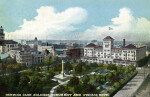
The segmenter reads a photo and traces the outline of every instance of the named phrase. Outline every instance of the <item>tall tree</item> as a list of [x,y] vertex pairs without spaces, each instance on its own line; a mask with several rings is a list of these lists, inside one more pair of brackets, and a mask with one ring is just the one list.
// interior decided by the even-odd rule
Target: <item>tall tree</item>
[[75,72],[79,73],[82,72],[82,66],[83,65],[79,64],[75,67]]
[[77,77],[72,77],[69,82],[70,87],[71,86],[74,86],[79,84],[79,78]]

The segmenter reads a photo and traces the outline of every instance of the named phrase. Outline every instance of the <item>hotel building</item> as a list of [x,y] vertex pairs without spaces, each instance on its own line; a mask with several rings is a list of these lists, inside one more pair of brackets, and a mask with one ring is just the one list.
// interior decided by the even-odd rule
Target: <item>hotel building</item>
[[126,46],[125,43],[125,39],[123,39],[123,47],[114,47],[114,39],[112,37],[108,36],[103,39],[103,46],[99,46],[92,43],[89,44],[84,47],[84,58],[83,56],[82,61],[86,61],[90,63],[95,63],[93,62],[100,63],[108,64],[113,63],[119,65],[136,65],[136,62],[141,59],[145,57],[146,55],[146,46],[142,46],[138,47],[132,44],[130,44]]

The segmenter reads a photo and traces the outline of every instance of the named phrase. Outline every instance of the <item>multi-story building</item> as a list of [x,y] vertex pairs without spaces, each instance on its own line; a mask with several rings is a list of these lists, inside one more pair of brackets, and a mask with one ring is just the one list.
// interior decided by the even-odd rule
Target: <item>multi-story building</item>
[[[17,51],[15,57],[15,58],[18,64],[19,63],[20,63],[24,65],[32,65],[33,64],[33,60],[31,52],[19,51]],[[11,56],[11,55],[10,54],[10,56]]]
[[0,30],[0,54],[3,54],[9,52],[9,50],[16,48],[18,48],[18,43],[12,40],[5,40],[5,36],[3,27],[1,25]]
[[33,50],[34,51],[38,51],[38,40],[36,36],[34,40],[32,40],[26,41],[26,44],[30,46]]
[[103,39],[103,46],[98,46],[92,43],[91,43],[84,47],[84,58],[81,60],[86,61],[93,63],[94,62],[108,64],[113,63],[119,65],[136,65],[136,62],[146,56],[146,46],[140,46],[136,47],[135,45],[131,44],[130,44],[126,46],[125,45],[125,38],[123,41],[123,47],[114,47],[114,39],[112,37],[108,36],[107,37]]
[[72,48],[70,49],[69,50],[69,57],[72,59],[80,59],[81,55],[82,48]]
[[20,63],[24,65],[29,65],[38,64],[44,61],[44,55],[40,52],[36,52],[38,51],[33,52],[23,51],[18,49],[14,49],[9,51],[9,56],[16,60],[18,64],[19,63]]
[[31,52],[32,56],[32,64],[38,64],[44,61],[44,54],[41,54],[43,53],[36,51],[38,52]]

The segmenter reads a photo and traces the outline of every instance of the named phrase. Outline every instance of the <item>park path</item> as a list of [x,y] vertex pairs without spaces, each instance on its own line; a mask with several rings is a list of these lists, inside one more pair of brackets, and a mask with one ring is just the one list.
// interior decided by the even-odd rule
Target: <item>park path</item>
[[[112,97],[134,97],[135,94],[137,90],[143,82],[148,74],[150,73],[150,67],[143,67],[138,69],[136,70],[138,70],[138,74],[131,80],[120,90]],[[148,63],[149,65],[150,63],[150,62]]]
[[55,86],[51,89],[49,97],[54,97],[54,95],[53,95],[55,91],[55,89],[59,86],[64,84],[68,82],[70,80],[68,80],[64,82],[60,81],[62,82],[58,81],[61,83]]
[[[59,80],[53,79],[52,80],[60,82],[58,83],[61,83],[55,86],[50,90],[50,94],[49,97],[54,97],[54,95],[52,94],[54,94],[57,87],[66,83],[69,82],[70,79],[64,82]],[[84,76],[85,75],[79,75],[81,76],[76,76],[80,78]],[[92,74],[90,73],[88,74],[86,75],[88,75]]]

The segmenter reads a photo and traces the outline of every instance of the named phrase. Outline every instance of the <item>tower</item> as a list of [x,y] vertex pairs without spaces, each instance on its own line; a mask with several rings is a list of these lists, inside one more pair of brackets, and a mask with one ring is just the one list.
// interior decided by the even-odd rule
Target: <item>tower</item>
[[34,51],[38,51],[38,40],[36,36],[33,42],[34,44]]
[[1,25],[0,30],[0,40],[5,40],[5,36],[3,27]]
[[113,43],[114,39],[112,37],[108,36],[104,38],[103,41],[103,49],[106,50],[111,50],[112,47],[113,49]]
[[112,57],[111,52],[112,47],[113,49],[113,43],[114,39],[112,37],[108,36],[104,38],[103,41],[103,55],[104,63],[107,64],[111,63],[112,62],[112,58],[110,57]]

